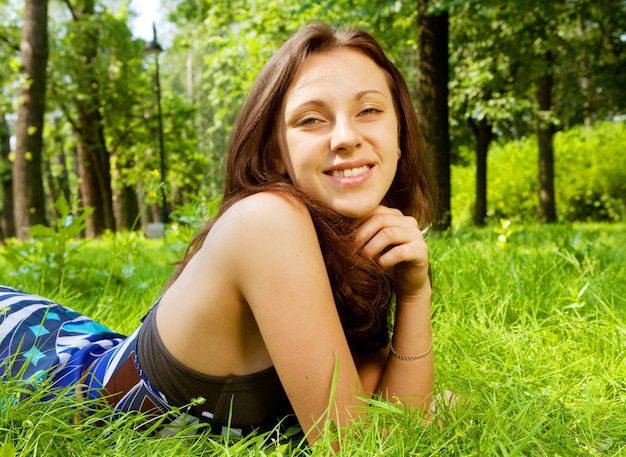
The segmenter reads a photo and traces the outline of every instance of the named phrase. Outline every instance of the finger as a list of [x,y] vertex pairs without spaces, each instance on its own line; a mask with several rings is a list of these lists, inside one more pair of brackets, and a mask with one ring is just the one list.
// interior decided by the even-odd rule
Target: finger
[[365,244],[362,248],[362,253],[366,256],[372,258],[382,254],[396,246],[412,242],[418,234],[411,227],[404,227],[395,225],[397,226],[387,226],[382,228],[369,240]]
[[416,240],[408,243],[395,245],[388,250],[382,253],[378,260],[378,263],[384,270],[403,263],[409,263],[416,268],[428,268],[428,250],[426,244]]
[[391,229],[385,229],[375,236],[365,247],[367,253],[374,256],[379,255],[378,263],[385,268],[395,265],[402,262],[415,262],[422,263],[428,256],[428,250],[422,234],[419,230],[412,228],[395,228]]
[[[374,212],[363,221],[361,223],[357,229],[356,240],[355,240],[357,248],[361,248],[366,244],[379,232],[385,227],[400,226],[412,226],[413,224],[410,217],[405,216],[398,210],[385,207],[379,206]],[[415,220],[415,226],[417,223]]]
[[391,245],[409,241],[415,237],[422,238],[417,222],[414,217],[405,216],[400,212],[396,210],[382,210],[372,214],[369,218],[365,220],[357,230],[357,246],[365,250],[364,252],[372,256],[378,254]]

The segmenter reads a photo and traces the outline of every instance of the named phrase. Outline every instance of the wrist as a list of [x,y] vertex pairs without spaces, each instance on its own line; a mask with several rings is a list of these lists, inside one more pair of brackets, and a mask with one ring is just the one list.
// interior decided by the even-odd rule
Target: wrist
[[429,281],[424,286],[410,293],[400,290],[396,290],[396,306],[417,306],[426,304],[430,306],[431,301],[432,297],[432,289]]
[[390,347],[390,353],[395,357],[401,360],[406,361],[416,361],[424,358],[429,355],[432,351],[433,347],[433,339],[431,334],[430,344],[426,350],[426,351],[420,354],[411,356],[401,354],[396,351],[394,347],[393,342],[391,342]]
[[395,329],[407,329],[412,333],[417,330],[420,334],[426,331],[430,334],[431,317],[431,300],[432,292],[429,286],[410,294],[396,295],[395,320]]

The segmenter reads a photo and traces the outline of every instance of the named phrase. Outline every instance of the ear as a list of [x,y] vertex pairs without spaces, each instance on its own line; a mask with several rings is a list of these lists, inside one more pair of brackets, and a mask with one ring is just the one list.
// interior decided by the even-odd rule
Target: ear
[[399,146],[397,149],[397,155],[398,161],[401,157],[401,150]]

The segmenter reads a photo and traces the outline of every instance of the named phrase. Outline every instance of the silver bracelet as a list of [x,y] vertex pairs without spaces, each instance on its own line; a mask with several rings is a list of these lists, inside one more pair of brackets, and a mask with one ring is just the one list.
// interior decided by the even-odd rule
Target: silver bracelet
[[431,341],[429,346],[426,352],[423,353],[416,356],[410,356],[402,355],[396,352],[392,344],[390,346],[390,350],[392,355],[399,359],[406,361],[413,361],[421,359],[425,357],[432,351],[433,345],[433,340],[431,337]]

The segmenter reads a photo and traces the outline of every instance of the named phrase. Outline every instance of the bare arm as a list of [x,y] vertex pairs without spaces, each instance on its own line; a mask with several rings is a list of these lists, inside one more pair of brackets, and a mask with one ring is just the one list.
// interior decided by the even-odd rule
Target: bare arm
[[[241,222],[232,226],[234,244],[231,268],[242,297],[250,306],[270,356],[301,425],[310,441],[315,441],[325,418],[334,420],[340,427],[346,425],[352,415],[358,414],[354,407],[359,406],[358,396],[365,395],[338,316],[316,233],[306,207],[302,204],[276,194],[265,193],[246,198],[233,209],[239,212],[232,220]],[[333,401],[329,402],[333,377],[337,365],[337,382]]]
[[[415,219],[402,215],[399,211],[380,206],[373,214],[362,222],[358,230],[358,243],[364,255],[374,258],[379,255],[378,263],[384,268],[396,267],[394,286],[396,293],[396,309],[394,330],[392,344],[397,353],[408,356],[415,356],[427,352],[432,340],[430,314],[431,306],[431,288],[428,276],[428,254],[426,245]],[[391,355],[388,349],[370,357],[359,360],[359,371],[367,375],[366,385],[369,392],[373,385],[388,399],[399,398],[407,405],[426,412],[430,406],[434,380],[434,361],[432,351],[425,357],[409,361],[400,359]],[[376,364],[379,369],[376,373]]]
[[[233,245],[227,248],[233,254],[226,266],[235,280],[243,300],[250,306],[266,347],[300,423],[310,442],[317,440],[324,420],[331,419],[341,427],[347,425],[351,418],[359,415],[359,407],[364,405],[357,399],[380,389],[388,398],[399,397],[424,410],[429,405],[433,379],[433,355],[412,363],[389,356],[388,350],[381,350],[372,356],[352,358],[337,312],[316,233],[307,210],[302,204],[276,194],[263,193],[249,197],[232,208],[238,213],[230,217]],[[360,227],[364,253],[373,257],[386,250],[379,260],[384,267],[401,264],[405,267],[398,276],[396,287],[398,297],[394,346],[398,352],[409,355],[425,350],[430,342],[430,284],[423,280],[421,262],[428,263],[423,240],[416,242],[416,227],[411,226],[413,219],[398,218],[399,213],[381,208],[375,216],[367,219]],[[337,383],[332,402],[330,398],[335,366]]]

